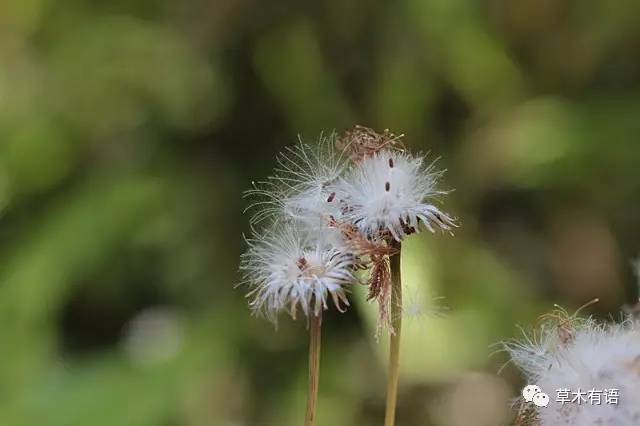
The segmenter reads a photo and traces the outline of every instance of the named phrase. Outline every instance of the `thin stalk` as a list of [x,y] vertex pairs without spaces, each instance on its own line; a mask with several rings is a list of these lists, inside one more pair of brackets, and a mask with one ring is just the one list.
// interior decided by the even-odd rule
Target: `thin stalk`
[[391,281],[391,301],[390,314],[392,330],[390,337],[390,346],[388,372],[387,393],[385,416],[385,426],[394,426],[397,401],[399,374],[399,362],[401,333],[402,313],[402,297],[401,274],[400,268],[401,262],[401,244],[394,241],[393,245],[398,251],[390,257]]
[[317,403],[319,379],[320,350],[321,344],[321,336],[322,314],[320,312],[317,316],[312,314],[310,319],[309,334],[310,338],[309,347],[309,384],[307,406],[305,426],[315,426]]

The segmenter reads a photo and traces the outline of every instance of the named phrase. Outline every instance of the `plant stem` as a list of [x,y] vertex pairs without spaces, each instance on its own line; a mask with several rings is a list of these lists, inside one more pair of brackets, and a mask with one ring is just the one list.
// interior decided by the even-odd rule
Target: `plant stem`
[[388,372],[387,395],[385,417],[385,426],[393,426],[395,423],[395,417],[397,401],[399,373],[399,362],[401,333],[402,311],[402,297],[401,274],[400,268],[401,262],[401,244],[394,241],[393,245],[397,250],[396,254],[392,255],[390,259],[391,277],[391,301],[390,314],[392,331],[390,337],[390,346]]
[[320,352],[321,338],[322,312],[317,315],[311,315],[309,333],[310,338],[309,347],[309,384],[307,406],[305,426],[315,426],[317,404],[319,377]]

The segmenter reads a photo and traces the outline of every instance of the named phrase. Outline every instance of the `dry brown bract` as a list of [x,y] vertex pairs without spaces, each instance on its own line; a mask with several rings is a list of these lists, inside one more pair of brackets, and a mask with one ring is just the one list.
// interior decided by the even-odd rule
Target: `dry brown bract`
[[520,407],[514,421],[514,426],[539,426],[540,424],[538,419],[537,412],[534,405],[529,403],[524,402],[520,402]]
[[563,308],[558,305],[554,305],[556,309],[550,313],[540,316],[536,324],[536,329],[544,330],[543,324],[547,324],[556,327],[558,337],[561,344],[565,347],[573,342],[575,336],[576,326],[583,320],[578,315],[581,311],[587,307],[596,303],[600,300],[596,298],[577,309],[574,314],[570,314]]
[[399,147],[402,148],[401,140],[404,135],[396,135],[386,128],[382,133],[378,133],[371,129],[357,124],[353,129],[346,131],[343,136],[337,139],[336,143],[336,147],[348,154],[351,159],[356,163],[360,162],[365,158],[374,154],[385,148]]
[[356,264],[362,266],[361,269],[366,269],[370,266],[370,273],[367,285],[369,290],[367,297],[367,301],[376,300],[379,305],[379,320],[378,325],[379,329],[384,326],[388,326],[392,333],[389,310],[390,306],[391,286],[391,280],[390,257],[398,252],[398,249],[389,244],[391,237],[388,233],[383,233],[375,240],[368,239],[359,231],[357,227],[351,224],[341,223],[331,217],[329,221],[329,226],[334,227],[341,230],[345,240],[359,260]]

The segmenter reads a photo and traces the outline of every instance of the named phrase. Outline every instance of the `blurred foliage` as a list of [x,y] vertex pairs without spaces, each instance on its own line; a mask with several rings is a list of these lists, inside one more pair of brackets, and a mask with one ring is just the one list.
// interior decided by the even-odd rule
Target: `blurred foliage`
[[[248,228],[240,192],[270,172],[273,155],[300,135],[311,142],[321,132],[363,124],[405,133],[409,148],[430,152],[448,172],[446,206],[464,225],[455,236],[422,234],[406,244],[403,259],[407,303],[399,425],[495,425],[508,421],[509,399],[521,381],[510,366],[497,376],[505,354],[492,355],[493,343],[512,336],[557,302],[570,308],[600,296],[591,313],[607,316],[638,296],[627,261],[640,250],[640,183],[635,172],[640,161],[640,3],[633,1],[436,0],[283,2],[172,0],[94,2],[86,0],[4,0],[0,6],[0,416],[3,425],[299,425],[305,403],[306,335],[304,322],[281,321],[278,329],[249,316],[235,270]],[[319,425],[379,425],[383,416],[386,344],[375,340],[375,310],[357,290],[355,308],[343,315],[328,315],[324,336]]]

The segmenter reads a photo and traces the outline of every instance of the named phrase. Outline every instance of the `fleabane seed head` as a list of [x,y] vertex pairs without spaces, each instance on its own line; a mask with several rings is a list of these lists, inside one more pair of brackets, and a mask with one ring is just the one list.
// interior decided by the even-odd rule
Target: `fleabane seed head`
[[242,258],[240,268],[244,275],[244,283],[251,287],[248,295],[250,307],[255,314],[262,315],[275,322],[280,311],[286,311],[295,319],[297,313],[300,309],[307,316],[313,315],[318,316],[322,311],[328,309],[330,300],[341,313],[349,304],[346,295],[347,287],[357,281],[353,274],[355,257],[348,252],[327,244],[310,233],[291,226],[277,226],[248,241],[249,248]]
[[277,166],[268,180],[254,183],[253,188],[245,192],[245,196],[251,200],[247,210],[255,211],[250,221],[252,226],[264,221],[271,223],[282,221],[297,222],[317,228],[326,226],[331,217],[336,218],[341,214],[341,200],[336,191],[335,185],[347,164],[345,156],[335,149],[335,133],[327,137],[321,136],[317,144],[311,146],[301,141],[296,145],[287,148],[276,157]]
[[570,322],[563,321],[554,323],[547,321],[531,335],[518,342],[510,342],[505,345],[514,363],[527,375],[528,383],[537,385],[550,396],[549,406],[545,407],[527,407],[535,410],[536,425],[544,426],[567,425],[579,426],[586,425],[607,425],[626,426],[637,425],[640,419],[640,322],[630,319],[618,324],[603,324],[591,319],[574,319]]
[[355,225],[367,236],[374,236],[387,231],[398,241],[415,232],[419,232],[421,224],[433,233],[437,227],[450,232],[456,225],[453,219],[431,203],[436,197],[447,193],[436,188],[442,172],[436,170],[433,164],[426,165],[424,156],[413,156],[405,151],[388,149],[384,149],[367,157],[351,168],[340,182],[338,192],[346,205],[342,216]]

